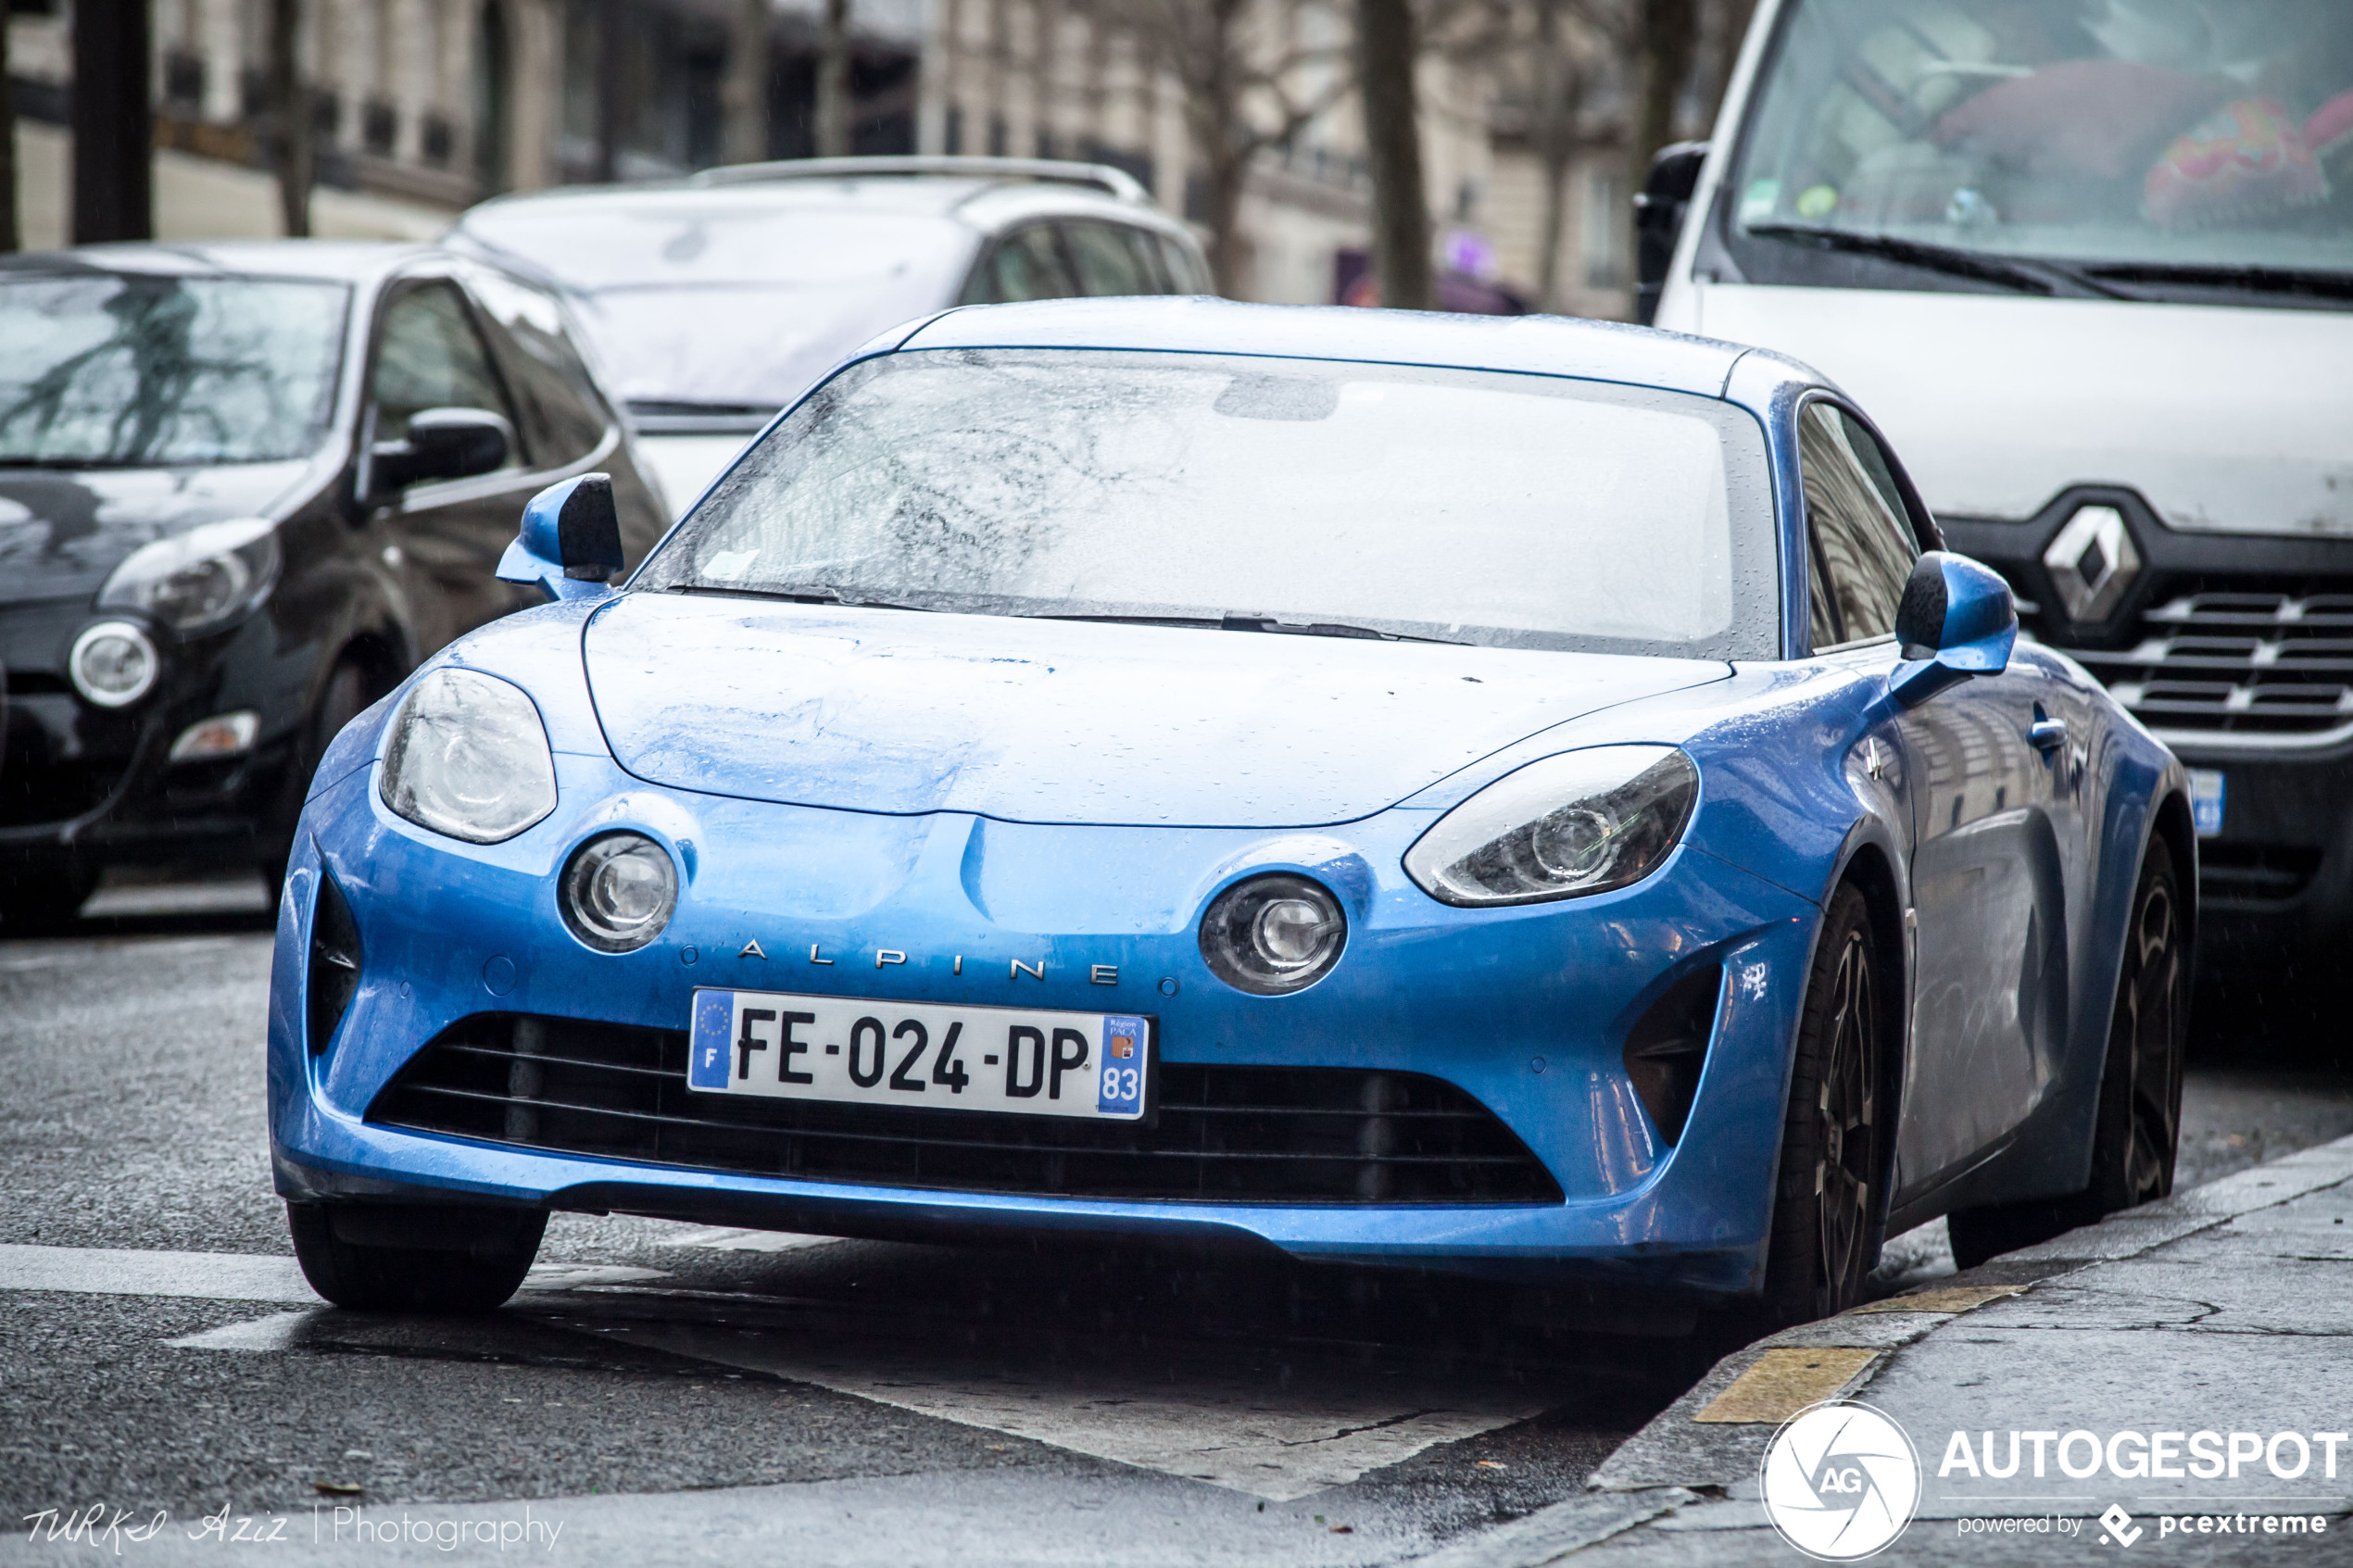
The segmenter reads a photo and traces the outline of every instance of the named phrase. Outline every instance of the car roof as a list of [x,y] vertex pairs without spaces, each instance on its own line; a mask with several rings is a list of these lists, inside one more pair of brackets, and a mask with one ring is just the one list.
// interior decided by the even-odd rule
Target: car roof
[[524,207],[592,215],[687,207],[767,213],[867,212],[934,217],[959,221],[987,233],[1039,216],[1095,216],[1175,232],[1182,227],[1154,207],[1070,183],[955,174],[847,175],[818,178],[746,179],[713,184],[692,180],[561,188],[495,197],[461,214],[453,228],[463,232],[473,217]]
[[1557,375],[1721,396],[1735,363],[1753,351],[1742,345],[1625,324],[1546,316],[1501,317],[1337,307],[1257,305],[1195,296],[1067,300],[954,308],[924,323],[899,345],[901,351],[958,347],[1054,347],[1214,353],[1425,365]]
[[190,276],[257,276],[308,278],[358,282],[376,278],[408,261],[440,253],[435,246],[404,243],[306,240],[162,243],[130,243],[95,245],[0,257],[0,270],[44,272],[88,270]]

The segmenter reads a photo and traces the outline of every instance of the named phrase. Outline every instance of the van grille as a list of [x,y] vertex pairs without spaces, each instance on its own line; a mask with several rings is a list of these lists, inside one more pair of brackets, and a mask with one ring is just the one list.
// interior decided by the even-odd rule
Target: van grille
[[1155,1115],[1144,1125],[693,1093],[686,1087],[686,1034],[540,1017],[484,1013],[456,1022],[423,1048],[375,1098],[369,1123],[565,1153],[754,1175],[925,1188],[1141,1200],[1329,1203],[1560,1203],[1564,1194],[1546,1170],[1498,1117],[1459,1088],[1428,1075],[1367,1070],[1161,1063]]
[[2153,728],[2307,735],[2353,724],[2353,593],[2295,594],[2286,592],[2199,591],[2172,597],[2149,607],[2139,618],[2140,641],[2125,648],[2070,648],[2070,652],[2107,684],[2119,701]]

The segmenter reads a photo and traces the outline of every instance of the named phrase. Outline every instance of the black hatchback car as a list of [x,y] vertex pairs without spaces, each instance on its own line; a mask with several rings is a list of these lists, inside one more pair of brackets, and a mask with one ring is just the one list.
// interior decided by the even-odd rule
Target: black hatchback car
[[631,439],[552,294],[491,265],[427,247],[283,242],[190,246],[103,245],[0,261],[0,666],[6,670],[5,762],[0,762],[0,930],[19,932],[71,916],[109,863],[243,860],[278,876],[315,760],[343,724],[451,638],[537,597],[492,575],[529,495],[552,482],[590,469],[610,472],[630,564],[660,536],[665,514],[637,469]]

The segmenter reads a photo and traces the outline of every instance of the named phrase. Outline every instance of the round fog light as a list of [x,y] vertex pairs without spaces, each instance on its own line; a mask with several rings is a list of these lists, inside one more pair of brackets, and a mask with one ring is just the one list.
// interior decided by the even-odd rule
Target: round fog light
[[1323,976],[1336,961],[1346,941],[1345,915],[1334,896],[1320,884],[1301,876],[1276,873],[1241,882],[1217,897],[1203,918],[1199,939],[1203,957],[1214,973],[1237,988],[1257,995],[1279,995],[1302,989]]
[[678,882],[671,857],[658,843],[638,834],[623,832],[596,837],[574,853],[563,874],[559,903],[568,925],[584,943],[603,952],[631,952],[653,941],[664,929],[675,907]]
[[160,666],[157,650],[146,633],[136,624],[120,621],[102,622],[85,629],[75,640],[69,658],[69,675],[82,697],[98,706],[110,709],[126,707],[147,694],[158,677]]

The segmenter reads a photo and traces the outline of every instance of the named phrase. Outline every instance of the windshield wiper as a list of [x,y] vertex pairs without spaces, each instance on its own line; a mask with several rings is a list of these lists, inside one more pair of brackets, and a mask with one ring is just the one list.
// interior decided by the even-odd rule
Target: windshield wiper
[[1285,623],[1269,617],[1227,612],[1217,617],[1138,614],[1049,613],[1024,617],[1030,619],[1185,627],[1226,631],[1441,644],[1449,646],[1471,646],[1457,640],[1384,631],[1373,628],[1335,622]]
[[2145,262],[2100,263],[2083,269],[2089,278],[2123,284],[2175,285],[2202,290],[2271,295],[2298,295],[2314,298],[2353,301],[2353,274],[2259,265]]
[[672,583],[666,591],[682,594],[762,598],[806,604],[821,604],[930,613],[930,607],[894,602],[844,591],[828,584],[794,584],[773,587],[761,587],[704,583]]
[[2012,257],[1886,234],[1808,225],[1768,223],[1747,226],[1743,232],[1748,235],[1830,250],[1876,257],[1925,270],[1992,282],[2020,292],[2049,295],[2077,294],[2121,299],[2133,296],[2080,270],[2039,258]]

